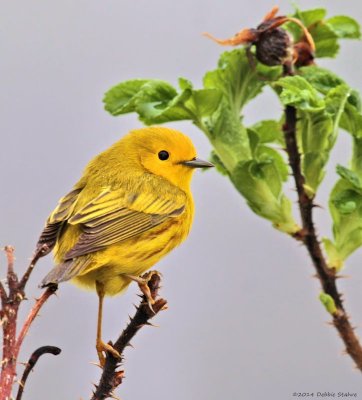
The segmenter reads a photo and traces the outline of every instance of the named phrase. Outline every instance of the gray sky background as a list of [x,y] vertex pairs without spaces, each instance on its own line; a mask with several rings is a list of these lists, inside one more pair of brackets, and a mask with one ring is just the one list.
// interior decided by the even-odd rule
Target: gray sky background
[[[276,2],[268,0],[249,2],[243,0],[175,1],[23,0],[19,1],[1,1],[0,34],[1,117],[0,178],[0,245],[13,244],[16,248],[18,270],[23,272],[48,214],[79,177],[83,168],[90,159],[130,130],[141,125],[134,115],[114,119],[105,112],[101,101],[105,90],[120,81],[139,77],[160,78],[175,83],[180,76],[191,79],[198,87],[205,71],[214,68],[222,49],[200,35],[206,30],[221,38],[230,36],[243,27],[256,25]],[[186,242],[156,266],[164,275],[163,296],[169,300],[169,310],[160,314],[154,321],[160,328],[143,328],[126,353],[126,379],[117,393],[125,400],[146,398],[150,400],[292,399],[292,392],[343,391],[357,392],[362,398],[361,375],[353,369],[352,361],[342,354],[343,346],[335,331],[327,324],[329,317],[317,299],[320,290],[304,248],[253,214],[229,182],[214,170],[204,174],[196,173],[193,184],[196,206],[196,215],[192,233]],[[30,353],[40,345],[51,344],[63,348],[59,357],[44,356],[29,379],[24,399],[50,399],[55,400],[89,398],[91,383],[97,381],[101,371],[90,363],[98,358],[94,349],[97,305],[97,296],[64,283],[58,294],[47,303],[28,336],[20,360],[26,361]],[[358,333],[362,336],[361,288],[362,284],[361,251],[349,259],[346,271],[350,278],[339,282]],[[341,73],[353,87],[361,90],[362,43],[345,40],[338,60],[323,60],[320,64]],[[106,299],[103,337],[107,340],[116,338],[137,300],[133,284],[124,296]],[[282,109],[270,92],[247,107],[246,122],[280,115]],[[338,162],[346,164],[349,157],[349,137],[343,133],[333,153],[330,170],[318,200],[325,203],[336,176],[333,165]],[[348,0],[318,1],[299,1],[301,7],[328,6],[331,15],[347,13],[362,21],[361,2]],[[170,124],[188,134],[197,146],[200,157],[208,157],[210,146],[203,134],[187,122]],[[28,286],[28,310],[34,297],[39,295],[38,283],[52,266],[51,257],[40,261]],[[329,234],[330,223],[327,209],[317,209],[320,234]],[[290,12],[293,6],[287,1],[279,1],[282,13]],[[1,276],[5,273],[5,258],[1,256]],[[286,187],[295,199],[291,181]]]

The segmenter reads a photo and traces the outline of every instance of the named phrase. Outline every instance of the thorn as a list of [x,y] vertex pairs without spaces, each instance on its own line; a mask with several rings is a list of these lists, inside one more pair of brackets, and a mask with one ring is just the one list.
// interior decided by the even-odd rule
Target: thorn
[[154,315],[156,315],[156,312],[154,310],[150,301],[148,301],[147,304],[150,310],[151,310]]
[[146,323],[138,325],[137,325],[136,329],[140,329],[148,325],[147,321]]
[[90,364],[98,367],[103,370],[103,367],[98,363],[100,362],[90,362]]
[[151,322],[147,322],[143,325],[145,325],[153,327],[158,328],[161,326],[155,324],[149,323]]
[[20,384],[19,385],[19,386],[24,387],[24,382],[20,381],[22,380],[16,379],[16,383]]
[[337,279],[350,279],[351,277],[350,275],[340,274],[339,274],[334,277]]
[[23,366],[25,367],[29,364],[26,362],[18,362],[18,364]]
[[117,400],[123,400],[119,397],[117,397],[113,392],[111,393],[110,394],[110,398]]

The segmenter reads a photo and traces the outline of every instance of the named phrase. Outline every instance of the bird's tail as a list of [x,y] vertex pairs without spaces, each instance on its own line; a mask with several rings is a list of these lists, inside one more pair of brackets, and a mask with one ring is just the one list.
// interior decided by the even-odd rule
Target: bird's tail
[[57,265],[45,276],[40,285],[42,288],[53,284],[57,284],[61,282],[67,281],[73,278],[81,272],[85,267],[85,263],[80,261],[79,259],[71,259]]

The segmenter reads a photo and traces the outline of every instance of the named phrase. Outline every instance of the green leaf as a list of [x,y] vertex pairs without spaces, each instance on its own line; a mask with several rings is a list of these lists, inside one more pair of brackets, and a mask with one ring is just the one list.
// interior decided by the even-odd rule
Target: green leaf
[[333,221],[333,231],[335,252],[342,263],[345,260],[355,251],[362,246],[362,192],[361,188],[362,184],[362,133],[361,126],[362,120],[360,100],[358,94],[352,90],[345,105],[345,108],[340,123],[340,125],[352,135],[353,150],[351,163],[349,168],[338,166],[337,171],[341,178],[337,182],[331,192],[329,202],[329,206]]
[[185,101],[185,107],[189,109],[199,119],[210,115],[215,112],[219,105],[222,99],[222,95],[220,91],[216,89],[203,89],[199,90],[193,90],[190,98]]
[[[207,72],[204,77],[203,82],[205,88],[219,89],[235,111],[239,114],[244,106],[251,100],[261,93],[262,89],[268,80],[273,80],[280,75],[280,68],[266,68],[258,63],[255,68],[252,68],[244,48],[239,48],[231,51],[222,53],[219,60],[217,69]],[[260,76],[261,71],[263,74],[263,80]]]
[[342,178],[351,184],[354,188],[358,189],[362,189],[362,184],[360,179],[356,172],[353,171],[347,168],[340,165],[337,165],[337,169],[336,167],[337,172],[341,177]]
[[263,120],[253,125],[252,127],[248,128],[248,132],[252,131],[256,134],[261,144],[262,143],[275,143],[281,145],[285,145],[284,137],[281,123],[277,121],[273,120]]
[[316,49],[315,53],[317,58],[330,57],[335,57],[339,50],[338,36],[335,32],[329,25],[322,21],[313,26],[309,30],[314,40]]
[[302,11],[297,9],[296,12],[295,16],[302,21],[305,26],[308,27],[324,19],[327,13],[326,9],[322,8],[315,8],[317,9],[313,9]]
[[274,79],[280,72],[280,68],[263,68],[258,64],[256,69],[251,67],[245,49],[239,48],[232,51],[223,53],[219,60],[217,69],[206,73],[203,79],[205,90],[217,90],[222,94],[222,98],[217,109],[208,117],[201,120],[196,123],[206,134],[215,148],[220,159],[230,173],[240,161],[251,159],[251,152],[248,134],[246,129],[242,124],[241,114],[243,108],[247,103],[258,95],[266,84],[265,80],[260,79],[260,73],[262,73],[265,79]]
[[214,150],[211,153],[210,158],[210,162],[214,164],[217,170],[221,175],[228,176],[228,171],[225,167],[221,160]]
[[327,264],[329,268],[332,268],[338,270],[336,271],[340,271],[343,266],[343,260],[337,249],[335,245],[331,240],[327,238],[323,238],[322,240],[327,256]]
[[291,204],[282,192],[282,182],[287,178],[287,169],[284,160],[280,159],[280,155],[269,148],[261,146],[258,151],[258,160],[252,160],[239,163],[231,175],[231,179],[237,189],[245,198],[250,208],[257,214],[271,221],[276,228],[284,232],[292,234],[299,230],[292,215]]
[[360,27],[357,21],[352,18],[348,16],[336,16],[331,18],[326,21],[336,34],[339,38],[354,39],[359,39],[361,36]]
[[149,82],[149,80],[141,79],[136,79],[123,82],[113,87],[106,92],[103,100],[106,110],[110,113],[115,116],[122,114],[133,112],[135,111],[135,103],[136,97],[139,92],[144,85]]
[[[245,49],[240,48],[228,52],[224,52],[220,57],[217,69],[206,73],[203,80],[205,88],[216,88],[222,91],[225,97],[230,103],[234,110],[239,114],[242,109],[246,104],[260,93],[266,82],[260,79],[256,70],[251,68]],[[264,78],[272,80],[276,77],[280,70],[274,68],[262,69],[265,73]]]
[[358,176],[362,181],[362,138],[356,137],[352,137],[353,142],[352,153],[351,168]]
[[299,70],[302,75],[316,90],[325,95],[332,89],[340,85],[345,83],[341,78],[327,69],[321,67],[315,66],[307,66],[309,67],[304,67]]
[[343,115],[342,115],[340,124],[343,129],[350,133],[353,137],[358,138],[362,138],[362,120],[361,105],[359,96],[357,92],[353,91],[352,90],[351,94],[347,100]]
[[312,189],[311,196],[315,193],[323,179],[325,174],[324,168],[329,158],[329,155],[336,141],[338,134],[340,120],[348,97],[350,93],[350,89],[346,85],[342,84],[330,90],[325,98],[325,109],[317,113],[300,112],[301,118],[300,123],[303,153],[303,172],[306,179],[306,184]]
[[329,206],[333,221],[334,246],[339,259],[343,262],[356,250],[362,245],[362,195],[360,191],[355,189],[354,185],[349,182],[350,181],[343,178],[337,182],[330,195]]
[[[326,14],[326,10],[322,8],[311,9],[303,11],[296,7],[295,14],[291,16],[298,19],[303,23],[304,26],[308,28],[312,25],[317,23],[321,21],[325,18]],[[301,27],[292,22],[287,24],[287,28],[293,35],[295,42],[299,41],[303,35],[303,31],[302,31]]]
[[282,191],[283,184],[288,176],[288,169],[286,160],[281,156],[277,150],[267,146],[268,143],[284,144],[282,133],[281,124],[275,121],[263,121],[247,129],[243,126],[241,114],[244,106],[261,92],[267,81],[259,78],[261,74],[270,81],[275,80],[280,74],[280,68],[267,68],[258,64],[256,69],[250,66],[245,49],[237,49],[222,54],[216,70],[207,73],[204,78],[204,87],[210,89],[217,89],[222,93],[223,97],[218,109],[210,117],[203,119],[201,127],[208,135],[217,153],[216,164],[223,173],[227,172],[237,190],[245,197],[250,208],[259,215],[271,221],[275,227],[285,232],[292,233],[299,229],[292,216],[290,202],[284,195]]
[[345,215],[350,214],[356,211],[361,201],[361,199],[358,193],[353,190],[344,190],[337,193],[336,192],[334,196],[331,200],[336,209],[338,210],[339,214]]
[[152,80],[143,85],[135,100],[136,108],[141,120],[142,121],[147,124],[156,124],[171,121],[193,119],[193,114],[184,105],[185,101],[189,99],[192,94],[192,90],[189,88],[184,89],[181,93],[177,94],[177,91],[170,85],[158,80]]
[[329,154],[335,143],[338,133],[339,124],[348,98],[351,92],[347,85],[341,84],[326,91],[331,82],[331,77],[321,70],[315,70],[305,69],[310,80],[317,80],[321,82],[326,93],[324,97],[302,76],[293,76],[280,79],[273,85],[277,88],[282,88],[278,95],[283,104],[294,106],[298,111],[297,116],[298,120],[297,127],[298,142],[302,156],[302,169],[305,180],[305,187],[310,197],[314,196],[318,187],[324,178],[325,173],[324,168],[329,158]]
[[273,84],[277,89],[280,88],[282,89],[279,95],[280,99],[284,105],[291,105],[301,110],[316,112],[321,110],[325,107],[325,103],[318,93],[313,87],[305,78],[296,75],[282,78],[277,81]]
[[323,292],[322,292],[319,297],[320,300],[328,312],[332,315],[334,315],[337,311],[337,309],[333,298],[329,295]]
[[[322,8],[313,9],[304,11],[296,10],[294,17],[299,19],[309,31],[315,43],[316,49],[316,57],[333,57],[338,53],[339,47],[337,33],[325,22],[326,10]],[[288,28],[292,33],[296,42],[300,41],[303,36],[303,32],[301,28],[295,24],[291,23],[288,24]]]
[[197,124],[206,134],[209,138],[213,146],[216,150],[222,162],[229,172],[233,170],[239,161],[243,159],[251,159],[251,154],[250,145],[246,129],[240,122],[240,117],[230,107],[224,96],[217,110],[209,117],[203,119],[202,124]]
[[104,101],[106,110],[115,116],[122,114],[133,112],[137,112],[141,120],[147,124],[155,124],[180,120],[198,120],[213,113],[217,108],[221,100],[221,92],[215,89],[209,89],[193,90],[192,84],[184,78],[179,78],[179,84],[181,91],[178,93],[176,89],[168,83],[160,80],[143,80],[137,79],[124,82],[112,88],[105,94]]
[[[309,31],[312,36],[316,46],[316,57],[335,57],[339,50],[339,46],[338,39],[357,39],[361,37],[359,23],[352,18],[345,16],[336,16],[326,20],[326,10],[322,8],[318,8],[304,11],[297,9],[293,17],[299,19]],[[303,36],[302,28],[291,22],[287,25],[287,28],[293,35],[296,42],[300,41]]]

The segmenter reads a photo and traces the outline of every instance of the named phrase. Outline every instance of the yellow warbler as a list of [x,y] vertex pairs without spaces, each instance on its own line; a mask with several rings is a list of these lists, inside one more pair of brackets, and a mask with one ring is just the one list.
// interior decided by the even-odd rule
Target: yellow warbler
[[212,167],[211,163],[197,159],[195,149],[190,139],[179,131],[163,127],[148,127],[132,131],[92,160],[85,169],[83,175],[70,192],[60,200],[58,205],[49,217],[38,242],[38,246],[46,245],[49,250],[54,249],[55,266],[42,281],[43,286],[69,280],[81,286],[96,290],[99,297],[97,340],[97,351],[102,365],[104,361],[103,351],[110,351],[117,356],[116,351],[101,340],[101,325],[103,296],[119,294],[128,286],[132,279],[142,283],[137,277],[153,266],[160,259],[183,241],[188,234],[192,223],[194,208],[190,185],[191,178],[195,168]]

